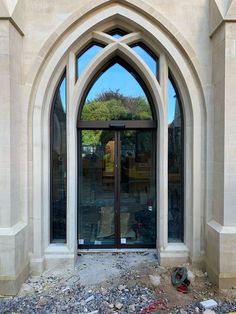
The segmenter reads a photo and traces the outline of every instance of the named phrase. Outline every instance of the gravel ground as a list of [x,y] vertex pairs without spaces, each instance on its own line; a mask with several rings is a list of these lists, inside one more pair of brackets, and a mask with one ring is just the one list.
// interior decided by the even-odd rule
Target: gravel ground
[[[235,290],[224,292],[220,291],[208,281],[206,274],[187,265],[191,278],[190,291],[186,294],[179,293],[171,284],[170,279],[171,269],[158,266],[156,255],[152,253],[106,254],[104,259],[104,254],[88,254],[80,256],[75,269],[65,268],[55,268],[46,272],[40,276],[29,278],[23,286],[18,296],[8,298],[0,297],[0,314],[19,313],[25,314],[32,313],[88,313],[92,314],[125,313],[170,313],[174,314],[197,313],[203,313],[207,314],[236,312],[236,294]],[[214,299],[219,305],[213,309],[205,311],[198,303],[205,299]]]

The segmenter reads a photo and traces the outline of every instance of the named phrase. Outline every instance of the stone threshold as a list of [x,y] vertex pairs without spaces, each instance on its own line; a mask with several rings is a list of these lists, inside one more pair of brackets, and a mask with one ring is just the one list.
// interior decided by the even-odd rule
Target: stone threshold
[[90,254],[88,253],[149,253],[154,252],[152,253],[156,253],[159,251],[156,249],[151,248],[153,249],[144,248],[146,249],[136,248],[138,249],[134,248],[120,249],[116,249],[110,248],[112,249],[78,249],[77,252],[78,254],[82,253],[82,254],[86,253]]

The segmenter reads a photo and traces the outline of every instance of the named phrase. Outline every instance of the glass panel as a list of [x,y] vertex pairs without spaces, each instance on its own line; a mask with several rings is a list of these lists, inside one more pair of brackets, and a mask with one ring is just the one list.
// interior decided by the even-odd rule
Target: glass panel
[[99,120],[103,121],[116,120],[152,120],[152,114],[150,105],[144,91],[138,82],[131,73],[118,63],[116,63],[106,70],[95,82],[89,91],[82,110],[81,120],[90,121],[94,121]]
[[80,53],[77,57],[76,63],[77,61],[77,78],[79,77],[91,61],[104,47],[103,45],[92,43],[81,55]]
[[121,244],[149,245],[155,247],[156,237],[156,224],[155,171],[155,147],[154,132],[148,130],[142,131],[129,130],[121,132],[121,170],[120,201],[120,220]]
[[155,76],[155,77],[159,78],[159,62],[157,57],[143,44],[138,44],[132,47],[132,48],[145,62],[151,70]]
[[66,76],[64,75],[60,83],[55,95],[52,109],[51,120],[51,242],[66,242],[66,183],[67,171],[66,158],[67,160],[66,151]]
[[183,119],[182,112],[181,103],[172,79],[170,78],[168,82],[168,234],[169,242],[183,242],[184,232],[184,223],[183,225],[184,217],[183,184]]
[[113,30],[107,33],[109,34],[109,35],[117,39],[118,39],[128,34],[128,33],[120,29],[117,29]]
[[78,239],[79,245],[114,245],[115,238],[114,215],[114,202],[115,180],[115,169],[114,165],[115,159],[115,145],[114,132],[109,130],[84,130],[79,133],[81,145],[80,153],[79,178],[79,234]]

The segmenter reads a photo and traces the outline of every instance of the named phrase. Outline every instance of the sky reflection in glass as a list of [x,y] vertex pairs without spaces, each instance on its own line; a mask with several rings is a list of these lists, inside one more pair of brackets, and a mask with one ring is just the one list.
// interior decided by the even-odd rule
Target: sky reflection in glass
[[105,71],[98,79],[94,84],[90,90],[87,96],[86,101],[90,101],[94,99],[101,93],[108,91],[117,91],[125,96],[132,97],[142,97],[147,98],[142,88],[133,75],[129,72],[122,66],[120,64],[116,63]]
[[90,62],[103,48],[102,46],[95,44],[94,44],[88,48],[84,53],[77,58],[77,77],[81,76],[82,72],[83,72]]
[[62,106],[63,110],[66,114],[66,78],[64,78],[59,88],[59,90]]
[[155,76],[156,77],[158,77],[157,68],[157,63],[155,59],[141,46],[138,45],[131,48],[145,61],[145,62],[151,70]]
[[176,93],[172,83],[170,79],[168,81],[168,123],[169,125],[173,121],[175,117],[176,103]]

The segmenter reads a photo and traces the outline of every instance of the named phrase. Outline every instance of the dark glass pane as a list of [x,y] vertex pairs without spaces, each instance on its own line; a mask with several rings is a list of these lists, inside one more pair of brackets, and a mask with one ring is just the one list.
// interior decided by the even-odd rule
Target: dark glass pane
[[132,73],[131,73],[118,63],[116,63],[102,73],[92,86],[86,98],[81,115],[81,120],[88,121],[94,121],[99,120],[103,121],[116,120],[151,120],[153,119],[150,105],[143,89]]
[[109,130],[84,130],[79,132],[80,140],[80,153],[79,176],[79,213],[78,217],[79,221],[78,245],[114,245],[115,240],[114,213],[115,174],[115,145],[114,132]]
[[77,57],[76,63],[77,61],[77,78],[79,77],[88,65],[92,60],[104,47],[103,45],[92,43],[81,55],[80,53]]
[[66,162],[67,158],[66,153],[66,76],[64,75],[57,89],[54,99],[51,116],[51,242],[66,242],[66,201],[67,167]]
[[159,65],[158,58],[143,44],[138,44],[132,47],[132,48],[145,62],[151,70],[155,76],[155,77],[159,78]]
[[150,130],[140,131],[142,130],[129,130],[121,132],[121,171],[120,194],[120,244],[124,244],[149,245],[155,247],[156,239],[156,201],[155,166],[155,139],[154,132]]
[[176,88],[172,79],[170,78],[168,82],[168,234],[169,242],[183,242],[184,234],[184,221],[183,180],[183,118],[181,104]]
[[115,29],[109,32],[108,33],[108,34],[117,39],[118,39],[128,34],[127,33],[127,32],[124,31],[120,29]]

